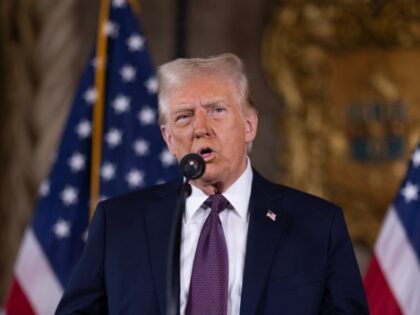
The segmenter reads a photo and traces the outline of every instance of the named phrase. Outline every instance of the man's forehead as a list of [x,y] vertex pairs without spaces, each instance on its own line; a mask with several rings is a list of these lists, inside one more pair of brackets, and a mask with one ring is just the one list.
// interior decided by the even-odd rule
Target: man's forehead
[[219,74],[213,74],[200,73],[193,75],[180,78],[177,82],[174,82],[169,92],[172,92],[182,90],[187,90],[187,91],[191,90],[191,86],[202,86],[213,87],[219,85],[225,86],[230,88],[235,89],[236,85],[233,79],[227,75]]
[[225,78],[193,78],[189,80],[180,82],[171,88],[166,95],[166,98],[172,103],[174,102],[178,104],[188,103],[192,101],[199,101],[205,103],[224,99],[236,96],[237,90],[232,81]]

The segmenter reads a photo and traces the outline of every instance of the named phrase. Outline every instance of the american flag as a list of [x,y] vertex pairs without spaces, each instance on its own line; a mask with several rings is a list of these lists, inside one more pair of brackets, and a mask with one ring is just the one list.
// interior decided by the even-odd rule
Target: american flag
[[394,202],[389,209],[374,248],[374,254],[365,279],[365,287],[370,309],[372,315],[420,315],[420,309],[420,144],[412,155],[408,171]]
[[268,210],[266,214],[267,217],[273,221],[276,221],[276,215],[273,211],[269,210]]
[[[42,184],[39,190],[39,198],[32,223],[25,232],[15,267],[14,277],[6,306],[6,315],[27,315],[31,314],[48,315],[53,314],[71,274],[83,250],[87,236],[90,202],[91,168],[98,169],[93,174],[100,180],[99,200],[167,180],[177,173],[176,160],[167,150],[162,140],[157,120],[157,83],[144,40],[131,4],[124,0],[113,0],[111,4],[107,1],[103,1],[102,5],[106,5],[106,15],[100,19],[98,38],[105,38],[107,43],[106,58],[98,58],[97,49],[93,54],[83,76],[63,134],[60,146],[49,176]],[[100,165],[92,165],[91,159],[92,147],[92,134],[97,126],[92,121],[94,107],[99,105],[98,98],[104,99],[101,143],[102,147]],[[97,89],[95,84],[100,66],[106,73],[103,89]]]

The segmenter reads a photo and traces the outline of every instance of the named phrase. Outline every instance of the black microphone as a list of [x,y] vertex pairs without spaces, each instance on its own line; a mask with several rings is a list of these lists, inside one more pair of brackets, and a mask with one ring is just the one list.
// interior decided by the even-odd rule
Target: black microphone
[[180,164],[180,169],[182,174],[186,179],[187,181],[191,179],[196,179],[200,177],[204,174],[205,170],[205,162],[203,158],[199,155],[194,153],[191,153],[186,155],[181,159]]

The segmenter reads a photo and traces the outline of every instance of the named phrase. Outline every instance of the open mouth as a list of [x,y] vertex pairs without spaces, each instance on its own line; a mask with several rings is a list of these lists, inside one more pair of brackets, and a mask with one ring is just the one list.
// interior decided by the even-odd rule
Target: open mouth
[[201,149],[199,153],[205,161],[211,158],[213,154],[213,150],[210,148],[205,148]]

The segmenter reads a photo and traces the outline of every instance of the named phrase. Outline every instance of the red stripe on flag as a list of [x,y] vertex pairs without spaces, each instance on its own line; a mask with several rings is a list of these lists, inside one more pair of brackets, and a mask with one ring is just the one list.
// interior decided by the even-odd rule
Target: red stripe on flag
[[21,288],[15,277],[12,283],[10,293],[9,291],[9,296],[6,303],[6,314],[9,315],[35,315],[35,314],[25,294]]
[[365,279],[364,284],[368,301],[370,311],[371,315],[400,315],[402,314],[399,306],[391,290],[390,289],[375,255],[374,255],[370,263]]

